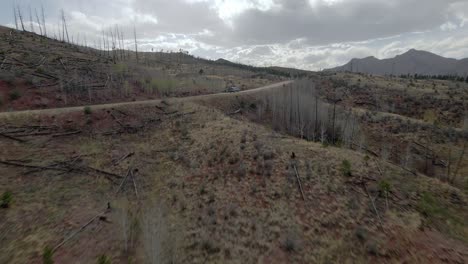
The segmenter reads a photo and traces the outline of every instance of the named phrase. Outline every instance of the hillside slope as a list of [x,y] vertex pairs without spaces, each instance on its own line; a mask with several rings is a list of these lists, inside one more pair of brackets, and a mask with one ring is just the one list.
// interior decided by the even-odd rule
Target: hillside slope
[[333,71],[342,72],[346,71],[382,75],[404,75],[408,74],[412,75],[416,74],[421,75],[455,75],[464,76],[468,75],[468,59],[459,60],[443,57],[429,52],[412,49],[405,53],[389,59],[383,59],[381,60],[374,57],[369,57],[361,59],[353,59],[348,63],[342,66],[330,69],[328,71]]
[[137,60],[134,52],[126,50],[104,51],[62,42],[27,32],[21,32],[10,28],[0,27],[0,111],[47,108],[116,102],[217,93],[222,92],[229,86],[234,85],[244,90],[266,85],[286,79],[289,73],[285,71],[261,68],[231,63],[222,63],[196,58],[185,53],[140,52]]
[[[99,256],[105,255],[115,263],[169,263],[384,263],[407,262],[430,263],[465,263],[468,257],[466,217],[468,197],[458,189],[422,175],[416,177],[398,167],[355,151],[321,145],[276,133],[266,127],[243,120],[235,120],[212,108],[186,103],[168,102],[157,106],[126,106],[66,114],[33,116],[27,115],[14,119],[1,120],[3,132],[24,139],[20,142],[7,138],[1,138],[0,163],[0,186],[7,186],[14,197],[8,208],[2,208],[0,231],[0,263],[39,263],[46,246],[54,248],[76,231],[81,231],[55,250],[52,257],[58,263],[74,263],[78,259],[86,263],[94,263]],[[347,169],[342,166],[345,159],[352,165]]]

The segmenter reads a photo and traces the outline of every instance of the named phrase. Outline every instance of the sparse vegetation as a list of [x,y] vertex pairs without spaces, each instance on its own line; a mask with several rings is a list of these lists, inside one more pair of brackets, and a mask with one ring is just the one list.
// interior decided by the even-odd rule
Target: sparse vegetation
[[2,195],[0,201],[0,208],[9,208],[13,199],[13,196],[11,192],[9,191],[5,191]]
[[53,257],[53,251],[49,246],[45,247],[42,254],[42,258],[43,264],[54,264]]
[[297,239],[292,236],[293,235],[287,235],[283,242],[283,246],[285,251],[291,253],[298,251],[298,243]]
[[351,176],[352,174],[351,168],[351,164],[350,161],[346,160],[343,160],[341,164],[340,170],[342,174],[342,175],[347,176]]
[[99,256],[99,257],[97,261],[97,264],[110,264],[112,263],[110,259],[110,257],[109,259],[106,255],[103,255]]
[[9,93],[9,98],[12,102],[13,101],[17,100],[21,98],[21,95],[19,91],[18,90],[14,90]]
[[91,115],[92,113],[91,107],[87,106],[83,108],[83,111],[85,115]]

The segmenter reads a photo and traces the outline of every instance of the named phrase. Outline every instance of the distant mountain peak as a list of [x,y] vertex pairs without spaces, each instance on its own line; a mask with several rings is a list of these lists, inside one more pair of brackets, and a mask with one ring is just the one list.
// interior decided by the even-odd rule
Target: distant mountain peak
[[419,50],[413,48],[402,54],[388,59],[378,59],[373,56],[371,56],[361,59],[353,59],[348,63],[342,66],[331,69],[329,71],[346,71],[357,72],[381,75],[404,75],[408,74],[429,75],[455,75],[464,76],[468,75],[468,70],[467,59],[461,60],[446,58],[427,51]]

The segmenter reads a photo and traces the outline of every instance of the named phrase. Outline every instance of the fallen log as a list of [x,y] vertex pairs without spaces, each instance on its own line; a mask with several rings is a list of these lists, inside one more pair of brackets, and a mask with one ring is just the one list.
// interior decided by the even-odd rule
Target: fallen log
[[242,112],[242,109],[239,109],[235,111],[228,114],[229,115],[234,115],[238,114]]
[[88,170],[94,171],[100,173],[104,175],[111,176],[117,178],[124,178],[120,175],[119,175],[109,172],[98,169],[91,167],[87,166],[89,167],[85,167],[85,169],[90,169]]
[[42,166],[25,164],[14,162],[0,160],[0,164],[2,164],[10,166],[14,166],[19,167],[36,169],[49,170],[64,171],[64,168],[53,167],[47,166],[49,167]]
[[26,142],[25,140],[21,139],[11,136],[8,135],[3,133],[0,133],[0,136],[7,138],[11,140],[12,140],[23,143]]
[[302,187],[302,186],[298,173],[296,166],[294,164],[293,169],[294,167],[296,177],[299,187],[303,200],[305,201],[305,198],[304,193]]
[[120,185],[115,194],[116,195],[119,193],[127,179],[130,174],[131,169],[129,168],[125,177],[122,181]]
[[123,156],[117,160],[113,163],[114,166],[117,165],[124,160],[134,155],[135,153],[133,152],[131,152]]
[[72,171],[76,172],[83,173],[87,171],[93,171],[100,174],[104,175],[108,180],[114,183],[116,183],[114,179],[115,178],[119,178],[117,179],[124,178],[120,175],[102,170],[87,166],[83,167],[74,166],[73,163],[75,162],[67,163],[66,163],[61,166],[44,166],[24,164],[20,163],[1,160],[0,159],[0,164],[4,164],[4,165],[20,167],[33,169],[46,170],[52,170],[64,172],[72,172]]
[[53,138],[65,136],[74,135],[82,133],[82,131],[72,131],[70,132],[55,134],[52,135]]
[[104,212],[97,215],[90,219],[86,224],[82,225],[79,229],[63,240],[63,241],[53,248],[52,252],[54,252],[60,248],[62,246],[68,241],[71,239],[86,228],[88,226],[95,220],[101,216],[105,214],[106,211],[104,211]]

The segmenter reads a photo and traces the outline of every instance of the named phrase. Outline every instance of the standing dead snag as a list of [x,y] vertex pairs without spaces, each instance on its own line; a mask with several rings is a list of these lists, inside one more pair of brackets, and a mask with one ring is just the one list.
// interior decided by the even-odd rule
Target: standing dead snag
[[33,33],[35,32],[34,28],[34,24],[32,14],[31,6],[29,6],[29,19],[31,32]]
[[137,42],[136,29],[134,25],[134,33],[135,49],[136,58],[137,64],[139,60],[138,55],[138,49]]
[[63,37],[62,40],[65,41],[65,36],[66,34],[67,42],[70,43],[70,41],[69,37],[67,24],[65,14],[63,9],[61,9],[62,28],[62,33]]
[[18,18],[19,18],[22,29],[22,31],[26,31],[24,25],[23,17],[21,11],[21,9],[18,4],[16,7],[17,15],[18,13]]
[[41,5],[42,21],[43,28],[44,32],[44,36],[48,37],[47,36],[47,33],[45,19],[45,14],[44,9],[42,3]]
[[42,26],[38,15],[37,9],[35,9],[35,14],[38,25],[39,27],[41,37],[43,34]]
[[16,7],[17,6],[13,5],[13,9],[15,24],[16,30],[17,30],[19,29],[18,24],[18,20],[17,16]]

